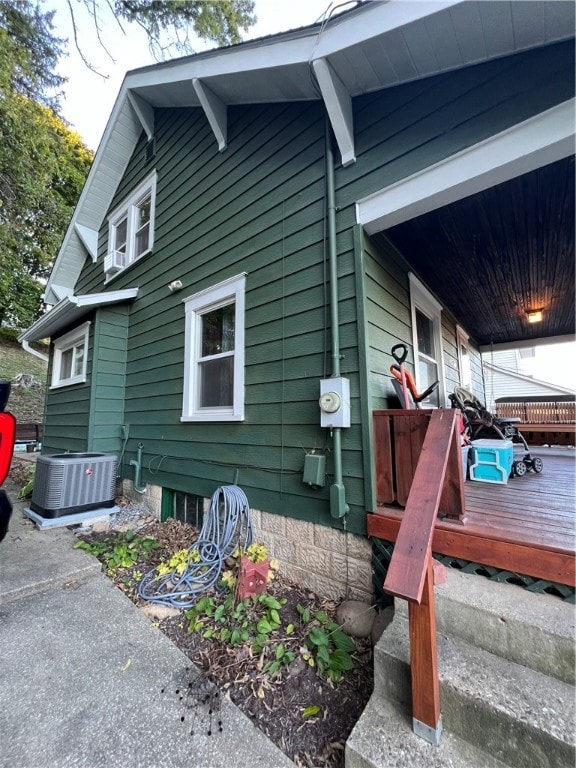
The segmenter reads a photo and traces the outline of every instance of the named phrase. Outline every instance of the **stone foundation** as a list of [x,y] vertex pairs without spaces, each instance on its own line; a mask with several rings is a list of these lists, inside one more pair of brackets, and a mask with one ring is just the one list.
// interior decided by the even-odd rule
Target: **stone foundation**
[[[352,599],[372,603],[374,596],[372,581],[371,546],[366,538],[325,526],[252,509],[251,513],[254,541],[262,542],[267,546],[270,558],[279,561],[281,573],[292,581],[320,595],[333,599]],[[153,514],[160,518],[161,511],[162,487],[147,484],[145,494],[136,493],[132,480],[122,480],[121,493],[129,498],[147,504]]]
[[124,479],[119,482],[120,488],[120,494],[139,503],[144,503],[149,507],[151,514],[157,516],[159,520],[161,516],[162,489],[160,486],[146,485],[145,493],[139,493],[134,490],[134,484],[132,480],[128,479]]

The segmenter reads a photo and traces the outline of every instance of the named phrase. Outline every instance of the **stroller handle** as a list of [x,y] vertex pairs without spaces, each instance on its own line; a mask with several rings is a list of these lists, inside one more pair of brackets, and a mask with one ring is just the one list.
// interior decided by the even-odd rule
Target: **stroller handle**
[[398,365],[402,365],[405,361],[407,357],[408,353],[408,349],[406,345],[402,343],[400,343],[393,346],[391,350],[391,353],[395,360]]

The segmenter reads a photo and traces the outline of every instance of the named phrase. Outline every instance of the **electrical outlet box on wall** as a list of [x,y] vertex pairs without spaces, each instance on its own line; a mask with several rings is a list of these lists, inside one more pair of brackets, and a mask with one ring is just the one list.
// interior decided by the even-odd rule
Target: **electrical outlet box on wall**
[[320,395],[319,402],[321,413],[321,427],[328,428],[346,428],[350,427],[350,380],[344,377],[334,377],[320,381]]

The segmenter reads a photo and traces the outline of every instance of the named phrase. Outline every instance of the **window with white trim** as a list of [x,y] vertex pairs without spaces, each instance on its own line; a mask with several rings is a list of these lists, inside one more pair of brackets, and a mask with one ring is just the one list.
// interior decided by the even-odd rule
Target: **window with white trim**
[[54,342],[54,351],[52,371],[51,386],[53,388],[82,383],[86,381],[89,321]]
[[469,345],[469,337],[461,327],[457,326],[457,335],[458,356],[459,374],[460,386],[470,391],[472,390],[472,378],[471,363]]
[[238,421],[244,419],[244,336],[245,274],[229,279],[185,299],[185,361],[182,421]]
[[416,384],[418,391],[422,392],[435,382],[439,382],[438,388],[422,403],[423,407],[429,406],[438,407],[444,403],[443,361],[442,355],[441,320],[442,307],[427,289],[413,274],[409,273],[412,324]]
[[156,172],[145,180],[108,218],[109,232],[107,254],[104,261],[104,269],[107,280],[123,270],[140,258],[151,252],[153,246],[156,185]]

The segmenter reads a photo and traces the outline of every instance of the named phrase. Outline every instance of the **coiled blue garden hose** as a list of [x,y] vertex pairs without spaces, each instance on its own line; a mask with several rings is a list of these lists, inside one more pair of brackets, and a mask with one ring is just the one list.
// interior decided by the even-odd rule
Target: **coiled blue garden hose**
[[204,520],[198,540],[189,548],[188,552],[197,551],[200,561],[189,564],[181,575],[175,571],[159,577],[156,567],[145,574],[140,583],[138,590],[138,596],[152,602],[180,608],[187,608],[193,605],[198,594],[206,591],[216,585],[220,577],[224,561],[239,547],[246,549],[252,542],[252,531],[247,496],[237,485],[219,487],[212,497],[209,511]]

